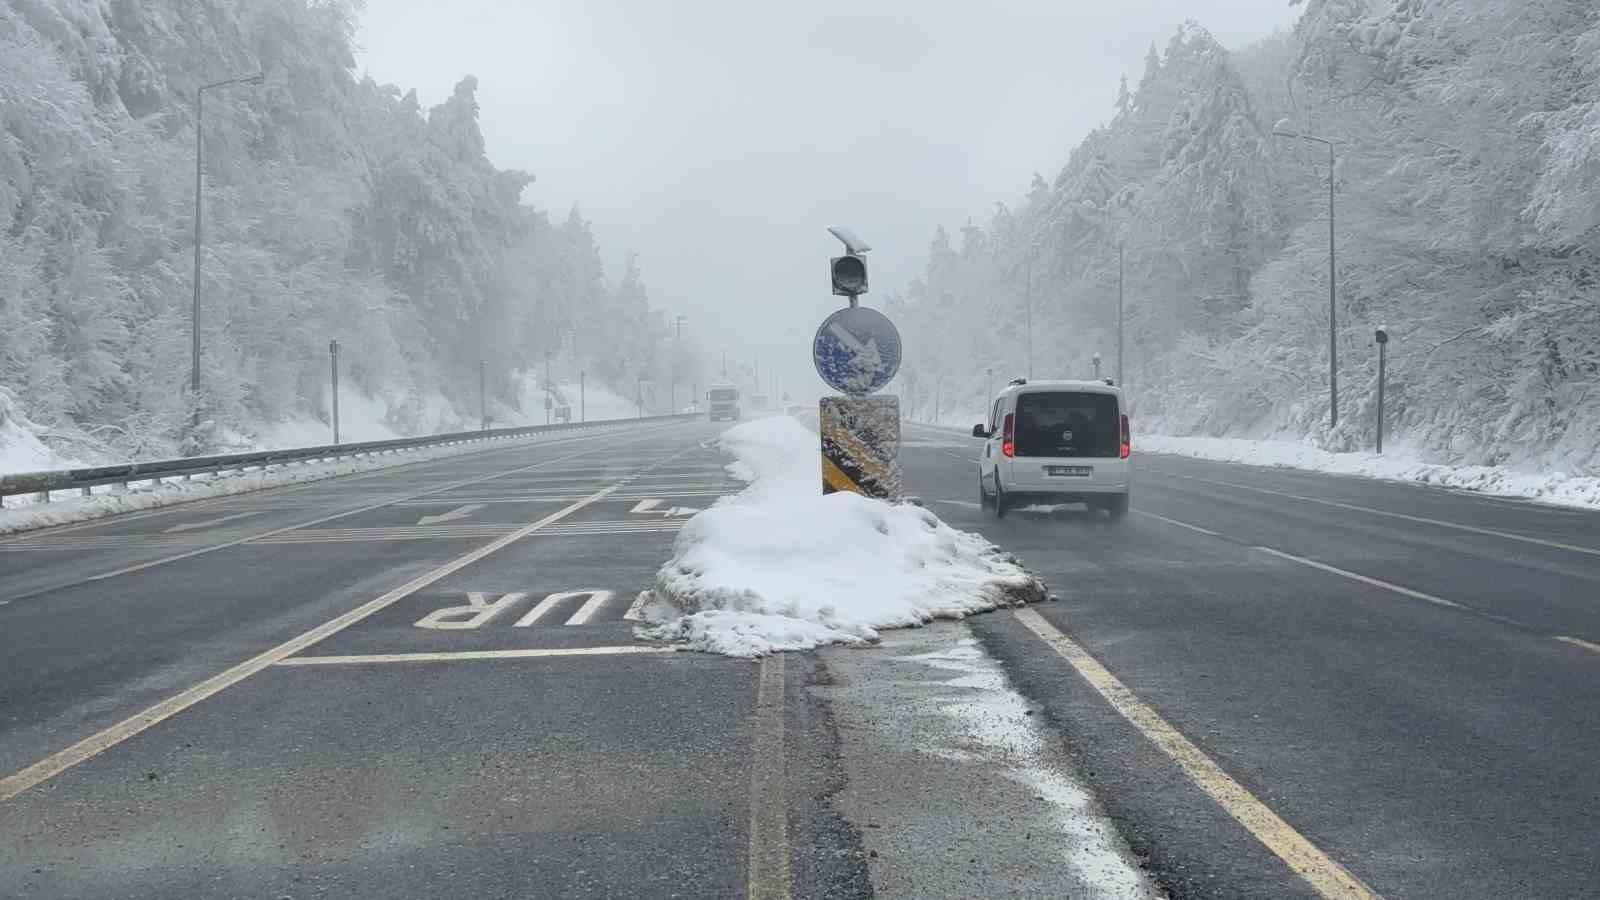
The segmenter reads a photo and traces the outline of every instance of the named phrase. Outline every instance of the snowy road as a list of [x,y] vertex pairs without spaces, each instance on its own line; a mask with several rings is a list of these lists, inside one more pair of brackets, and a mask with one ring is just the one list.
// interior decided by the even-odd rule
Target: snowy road
[[[1121,527],[1071,511],[1015,513],[1001,522],[978,510],[972,463],[975,442],[950,431],[913,426],[903,458],[907,485],[953,526],[976,530],[1016,553],[1064,599],[1034,610],[1299,835],[1383,897],[1592,897],[1600,866],[1593,848],[1600,825],[1600,514],[1392,483],[1137,454],[1133,514]],[[1063,736],[1122,830],[1168,888],[1180,896],[1297,896],[1309,889],[1164,750],[1092,686],[1096,676],[1053,651],[1015,614],[973,618],[972,629]]]

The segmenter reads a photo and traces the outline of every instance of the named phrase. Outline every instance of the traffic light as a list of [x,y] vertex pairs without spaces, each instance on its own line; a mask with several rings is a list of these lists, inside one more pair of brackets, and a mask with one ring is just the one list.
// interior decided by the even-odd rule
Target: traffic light
[[833,257],[830,261],[832,281],[832,294],[842,296],[854,296],[868,292],[868,276],[864,259],[855,255]]

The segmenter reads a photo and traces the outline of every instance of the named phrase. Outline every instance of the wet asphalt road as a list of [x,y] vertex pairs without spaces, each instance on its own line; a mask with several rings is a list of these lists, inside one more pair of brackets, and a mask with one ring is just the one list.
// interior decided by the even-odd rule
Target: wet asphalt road
[[[1294,897],[1316,893],[1011,611],[897,637],[880,651],[826,651],[754,663],[662,650],[635,637],[627,609],[664,559],[685,515],[732,490],[710,426],[700,422],[546,441],[0,539],[0,897],[1078,896],[1096,872],[1061,834],[1099,834],[1102,808],[1160,888],[1175,897]],[[1600,797],[1600,515],[1409,486],[1138,455],[1133,515],[1120,525],[1079,511],[1018,512],[1001,522],[977,508],[970,440],[949,431],[908,425],[903,456],[909,490],[952,525],[979,531],[1022,558],[1061,599],[1035,608],[1256,799],[1383,897],[1593,897]],[[1026,785],[1079,776],[1094,790],[1066,817]],[[985,651],[951,682],[924,673],[920,660]],[[972,704],[990,711],[958,733],[939,723]],[[1028,769],[1006,741],[1034,734]]]
[[[1013,513],[1003,521],[977,508],[974,460],[979,443],[951,431],[912,426],[903,451],[907,488],[954,526],[977,530],[1022,558],[1062,600],[1036,608],[1255,796],[1375,891],[1386,897],[1594,897],[1600,892],[1600,514],[1380,481],[1135,454],[1134,514],[1118,525],[1078,509]],[[976,617],[971,625],[1022,691],[1040,704],[1122,830],[1165,888],[1177,896],[1304,896],[1309,889],[1010,614]]]

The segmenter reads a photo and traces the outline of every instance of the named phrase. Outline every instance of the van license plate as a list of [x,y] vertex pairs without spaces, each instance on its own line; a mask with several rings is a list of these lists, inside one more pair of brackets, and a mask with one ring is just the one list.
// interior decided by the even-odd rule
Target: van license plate
[[1086,466],[1045,466],[1045,472],[1047,476],[1070,477],[1087,477],[1092,476],[1093,468]]

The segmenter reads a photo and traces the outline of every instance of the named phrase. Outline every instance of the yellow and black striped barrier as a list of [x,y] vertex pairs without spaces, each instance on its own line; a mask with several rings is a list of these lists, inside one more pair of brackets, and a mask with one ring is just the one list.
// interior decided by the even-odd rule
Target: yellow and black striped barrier
[[881,499],[898,499],[901,493],[901,473],[899,461],[900,419],[897,397],[889,396],[825,397],[820,402],[820,425],[822,458],[823,492],[849,491]]

